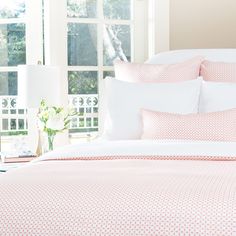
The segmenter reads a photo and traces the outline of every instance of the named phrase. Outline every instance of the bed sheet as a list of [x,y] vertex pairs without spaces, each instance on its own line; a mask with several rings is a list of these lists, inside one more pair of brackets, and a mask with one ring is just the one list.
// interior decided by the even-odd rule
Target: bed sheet
[[81,145],[74,145],[63,148],[43,156],[36,161],[18,169],[10,171],[0,177],[0,235],[107,235],[136,236],[147,235],[236,235],[236,156],[235,143],[184,142],[129,141],[114,141],[106,142],[102,141]]

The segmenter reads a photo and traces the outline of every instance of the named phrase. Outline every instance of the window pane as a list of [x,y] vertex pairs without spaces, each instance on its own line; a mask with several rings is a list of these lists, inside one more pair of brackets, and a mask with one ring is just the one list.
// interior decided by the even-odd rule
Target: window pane
[[25,64],[26,62],[26,56],[25,35],[25,25],[23,24],[2,24],[0,27],[0,66],[16,66],[19,64]]
[[130,26],[128,25],[106,25],[104,29],[104,37],[103,41],[104,45],[104,65],[107,66],[113,65],[113,61],[118,58],[125,61],[130,61],[131,59],[131,37]]
[[68,65],[73,66],[96,66],[97,64],[97,25],[95,24],[85,24],[73,23],[69,23],[68,26]]
[[131,0],[104,0],[104,17],[108,19],[122,19],[129,20],[131,17]]
[[68,86],[69,90],[68,93],[71,94],[97,94],[98,92],[98,75],[96,71],[87,72],[81,71],[83,72],[77,72],[79,71],[74,72],[70,71],[68,74],[69,85]]
[[8,130],[9,128],[9,124],[8,119],[2,119],[2,129],[4,130]]
[[25,14],[25,1],[23,0],[1,0],[0,3],[0,18],[16,18],[23,17]]
[[3,126],[2,135],[4,136],[13,135],[17,135],[21,134],[23,135],[27,134],[27,127],[26,110],[23,110],[17,109],[17,97],[15,96],[0,96],[0,124],[1,122]]
[[17,73],[15,72],[0,72],[0,96],[13,95],[17,95]]
[[10,123],[11,130],[16,130],[16,119],[12,119],[11,118]]
[[25,128],[25,120],[23,119],[18,119],[18,129],[20,130],[24,130]]
[[104,71],[103,74],[103,78],[105,79],[107,77],[115,77],[115,72],[113,71]]
[[95,18],[97,15],[97,1],[95,0],[67,0],[67,16],[70,17],[90,18]]

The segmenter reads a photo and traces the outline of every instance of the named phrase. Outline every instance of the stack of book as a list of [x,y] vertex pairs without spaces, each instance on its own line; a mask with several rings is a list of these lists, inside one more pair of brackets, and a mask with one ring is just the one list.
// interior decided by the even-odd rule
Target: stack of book
[[1,158],[1,162],[4,163],[22,163],[31,161],[35,159],[36,157],[37,156],[33,154],[29,154],[19,155],[15,153],[14,154],[12,153],[13,154],[7,153],[0,153]]

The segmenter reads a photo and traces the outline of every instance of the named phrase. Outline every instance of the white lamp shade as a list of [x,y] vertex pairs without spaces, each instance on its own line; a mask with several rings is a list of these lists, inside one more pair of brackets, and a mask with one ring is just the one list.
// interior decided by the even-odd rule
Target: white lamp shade
[[42,99],[44,99],[48,105],[53,106],[57,106],[61,104],[60,93],[60,71],[59,67],[54,66],[34,65],[18,65],[18,97],[17,101],[18,107],[27,108],[38,108]]

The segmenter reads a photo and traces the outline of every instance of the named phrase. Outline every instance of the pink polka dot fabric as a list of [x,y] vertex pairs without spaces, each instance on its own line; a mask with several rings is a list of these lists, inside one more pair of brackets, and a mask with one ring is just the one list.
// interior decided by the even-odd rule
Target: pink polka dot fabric
[[184,115],[158,112],[146,110],[142,110],[143,130],[142,139],[165,139],[174,140],[178,139],[183,140],[193,140],[216,141],[236,141],[236,109],[232,109],[224,111],[208,113],[190,114]]
[[205,58],[201,56],[197,56],[189,60],[180,63],[174,64],[149,64],[133,63],[125,62],[117,60],[114,62],[115,74],[116,79],[129,82],[174,82],[184,81],[197,79],[199,75],[200,67],[201,63]]
[[229,82],[236,83],[236,63],[215,62],[205,60],[201,65],[200,74],[203,78],[203,79],[207,81],[222,82]]
[[115,160],[148,160],[146,161],[155,160],[180,160],[191,161],[195,160],[202,161],[236,161],[236,157],[234,156],[226,156],[206,155],[121,155],[104,155],[102,156],[95,156],[97,157],[91,156],[71,157],[70,158],[66,157],[51,158],[43,161],[56,160],[65,160],[63,161],[69,160],[73,160],[94,161]]
[[225,236],[233,236],[236,232],[236,166],[236,162],[191,161],[131,160],[83,161],[78,160],[70,161],[45,161],[4,174],[0,178],[0,197],[1,201],[0,216],[0,236],[12,235],[21,236],[170,236],[174,235]]

